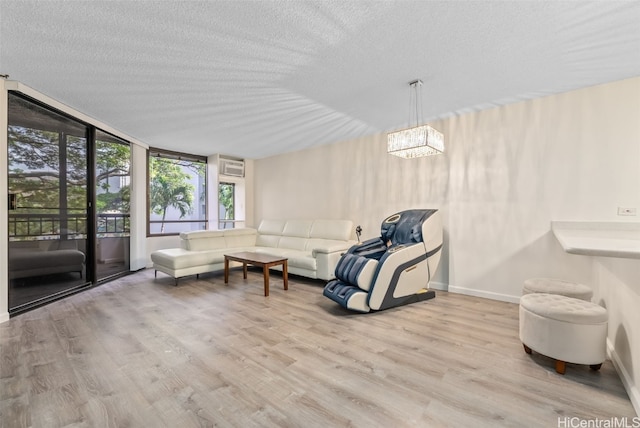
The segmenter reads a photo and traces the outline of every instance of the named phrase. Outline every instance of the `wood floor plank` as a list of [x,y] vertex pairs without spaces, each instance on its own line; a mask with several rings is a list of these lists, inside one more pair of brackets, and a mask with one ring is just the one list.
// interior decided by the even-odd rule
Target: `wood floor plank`
[[[231,275],[229,285],[224,285],[222,272],[181,279],[177,288],[172,278],[144,270],[13,318],[0,326],[0,426],[13,427],[328,427],[426,426],[431,427],[540,427],[557,426],[558,417],[598,418],[635,417],[635,413],[611,362],[607,360],[600,371],[594,372],[585,366],[568,364],[565,376],[556,374],[553,360],[538,354],[526,355],[518,338],[518,305],[438,291],[435,299],[377,313],[361,314],[347,311],[322,296],[323,282],[290,276],[289,291],[273,286],[269,298],[263,295],[261,270],[250,269],[247,281],[238,274]],[[273,273],[273,281],[281,280],[280,273]]]

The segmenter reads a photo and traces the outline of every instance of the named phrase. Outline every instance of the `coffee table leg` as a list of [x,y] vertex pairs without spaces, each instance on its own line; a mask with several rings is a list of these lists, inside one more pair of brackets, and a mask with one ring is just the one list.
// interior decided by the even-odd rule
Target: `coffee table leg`
[[288,290],[288,262],[286,259],[283,264],[283,274],[284,290]]
[[269,296],[269,269],[267,265],[264,265],[263,267],[264,287],[264,294],[265,296]]
[[228,260],[225,256],[224,267],[224,280],[225,284],[228,284],[229,270],[229,258]]
[[246,262],[243,262],[243,277],[246,281],[247,277],[248,265]]

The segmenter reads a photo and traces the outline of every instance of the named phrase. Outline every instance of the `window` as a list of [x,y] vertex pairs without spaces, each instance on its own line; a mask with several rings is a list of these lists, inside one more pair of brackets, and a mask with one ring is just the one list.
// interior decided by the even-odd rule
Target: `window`
[[206,157],[166,151],[158,149],[148,149],[148,236],[177,234],[184,231],[207,229],[206,191]]
[[219,209],[219,222],[218,229],[231,229],[235,227],[235,184],[233,183],[228,183],[220,182],[219,185],[218,199]]

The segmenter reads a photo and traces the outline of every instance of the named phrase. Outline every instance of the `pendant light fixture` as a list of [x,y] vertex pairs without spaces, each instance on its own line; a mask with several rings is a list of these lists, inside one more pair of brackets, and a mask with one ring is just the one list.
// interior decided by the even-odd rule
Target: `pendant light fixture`
[[444,151],[444,135],[429,125],[419,125],[419,117],[421,117],[422,110],[421,93],[420,89],[423,83],[420,79],[409,82],[410,88],[410,112],[409,123],[412,124],[412,113],[415,112],[415,126],[389,133],[388,134],[388,153],[397,156],[405,158],[412,158],[439,154]]

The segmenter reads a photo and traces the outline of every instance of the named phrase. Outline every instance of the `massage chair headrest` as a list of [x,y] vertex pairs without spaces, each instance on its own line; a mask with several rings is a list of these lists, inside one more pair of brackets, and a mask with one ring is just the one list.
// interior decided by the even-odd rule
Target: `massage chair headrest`
[[384,220],[381,226],[381,236],[384,242],[391,242],[392,246],[421,242],[423,241],[422,232],[422,225],[427,218],[433,214],[436,210],[407,210],[392,215]]

